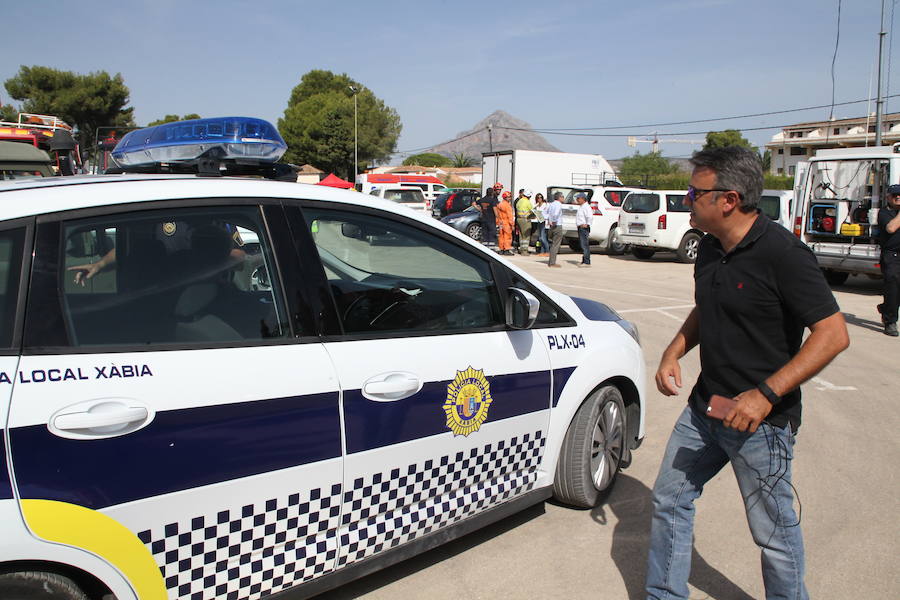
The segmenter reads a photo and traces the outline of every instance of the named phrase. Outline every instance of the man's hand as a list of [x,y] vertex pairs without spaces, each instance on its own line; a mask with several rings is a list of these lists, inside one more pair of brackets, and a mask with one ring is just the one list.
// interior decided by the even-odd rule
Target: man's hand
[[655,379],[658,390],[663,394],[667,396],[678,395],[678,388],[682,388],[681,373],[680,366],[677,359],[671,358],[664,354],[656,374]]
[[74,282],[77,285],[85,286],[87,280],[91,279],[102,270],[103,266],[99,262],[88,264],[68,267],[68,271],[75,271]]
[[755,387],[738,395],[734,399],[738,402],[735,406],[723,420],[724,425],[742,432],[748,431],[753,434],[760,424],[772,410],[772,405],[764,395]]

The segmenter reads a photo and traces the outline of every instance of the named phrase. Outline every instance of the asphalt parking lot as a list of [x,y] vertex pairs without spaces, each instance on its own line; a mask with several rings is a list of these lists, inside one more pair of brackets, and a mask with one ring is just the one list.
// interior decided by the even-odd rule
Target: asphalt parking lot
[[[883,335],[875,306],[880,300],[880,281],[855,276],[834,291],[848,323],[852,346],[804,387],[804,416],[795,448],[794,481],[801,503],[807,559],[807,585],[812,599],[900,598],[900,576],[896,567],[900,549],[898,464],[900,459],[898,404],[900,400],[900,340]],[[680,397],[665,398],[649,382],[646,437],[630,468],[622,472],[606,503],[593,510],[574,510],[547,502],[447,545],[321,596],[329,600],[356,598],[503,599],[534,598],[609,599],[642,599],[650,512],[650,492],[668,435],[698,372],[699,361],[696,349],[682,361],[685,388]],[[649,373],[654,373],[660,355],[693,305],[692,266],[674,262],[674,255],[659,254],[647,261],[594,253],[592,269],[577,269],[580,256],[565,250],[559,256],[563,269],[547,269],[545,259],[514,256],[510,260],[561,292],[605,302],[639,326]],[[692,599],[746,600],[764,597],[757,549],[750,537],[734,476],[726,469],[708,485],[698,505],[691,583]]]

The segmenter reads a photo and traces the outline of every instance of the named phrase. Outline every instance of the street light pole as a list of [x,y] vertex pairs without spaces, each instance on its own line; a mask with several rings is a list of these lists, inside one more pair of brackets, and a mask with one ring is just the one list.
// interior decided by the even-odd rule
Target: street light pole
[[355,186],[358,176],[358,102],[357,97],[358,93],[358,89],[351,85],[349,87],[353,95],[354,101],[354,180],[353,182]]

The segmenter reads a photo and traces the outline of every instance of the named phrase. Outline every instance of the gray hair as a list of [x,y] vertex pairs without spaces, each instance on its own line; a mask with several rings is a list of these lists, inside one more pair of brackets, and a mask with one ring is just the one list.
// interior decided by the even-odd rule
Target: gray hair
[[750,212],[756,210],[761,196],[764,183],[761,160],[756,152],[748,148],[737,146],[720,147],[699,151],[694,153],[690,161],[694,168],[708,168],[716,174],[716,187],[721,189],[734,190],[739,193],[741,201],[740,208],[742,212]]
[[564,197],[564,194],[561,192],[558,191],[553,194],[553,198],[555,201],[558,197],[561,201]]

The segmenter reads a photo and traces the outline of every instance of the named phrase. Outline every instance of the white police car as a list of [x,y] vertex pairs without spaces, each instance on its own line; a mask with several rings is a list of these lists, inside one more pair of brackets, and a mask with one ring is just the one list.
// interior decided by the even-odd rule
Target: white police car
[[[123,174],[0,184],[0,420],[4,442],[0,459],[0,598],[192,599],[307,597],[492,522],[553,495],[570,505],[593,506],[643,437],[645,372],[635,329],[602,304],[560,295],[447,226],[386,201],[318,186],[238,178]],[[195,121],[183,136],[198,135]]]

